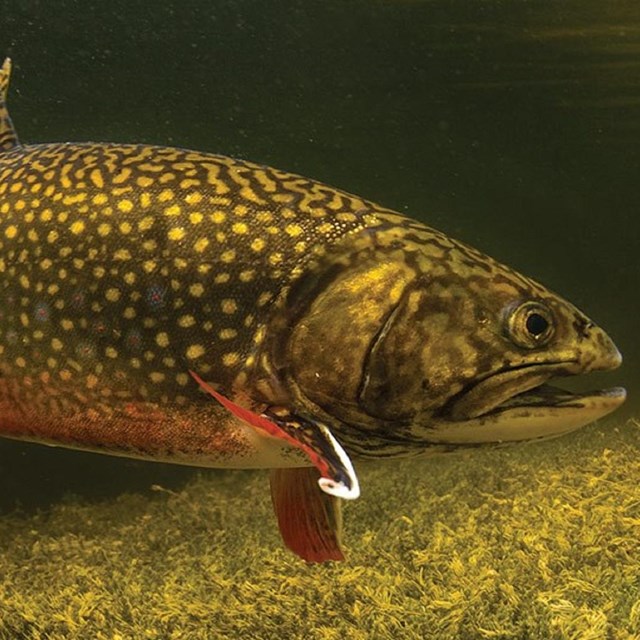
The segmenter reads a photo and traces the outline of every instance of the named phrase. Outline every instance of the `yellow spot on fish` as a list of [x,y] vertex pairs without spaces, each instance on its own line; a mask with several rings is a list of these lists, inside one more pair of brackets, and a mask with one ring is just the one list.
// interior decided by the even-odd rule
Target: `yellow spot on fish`
[[124,222],[119,225],[120,232],[124,234],[129,234],[132,230],[132,226],[130,222]]
[[226,314],[234,314],[237,310],[237,302],[233,299],[224,299],[221,303],[221,310]]
[[237,332],[235,329],[231,328],[225,328],[219,332],[219,335],[220,339],[225,340],[233,339],[237,336]]
[[191,315],[182,315],[178,320],[178,324],[180,327],[187,328],[192,326],[195,325],[195,318]]
[[63,343],[57,338],[53,338],[51,341],[51,346],[53,350],[58,351],[62,350],[63,346]]
[[98,377],[93,374],[89,374],[86,379],[86,386],[88,389],[92,389],[96,387],[98,383]]
[[119,171],[119,173],[113,177],[114,184],[121,184],[126,182],[130,176],[132,172],[130,168],[124,168]]
[[131,200],[125,199],[119,201],[117,205],[118,209],[122,212],[127,213],[133,210],[134,206]]
[[14,238],[17,234],[18,230],[16,226],[15,225],[11,225],[6,228],[5,233],[6,237],[12,239],[10,238]]
[[178,373],[175,377],[177,383],[182,386],[186,386],[187,385],[189,381],[189,377],[187,374],[183,373]]
[[152,382],[157,383],[159,383],[165,380],[165,374],[161,372],[159,372],[153,371],[155,372],[151,372],[149,376]]
[[224,251],[221,255],[220,257],[223,263],[229,263],[231,262],[235,259],[236,255],[236,254],[235,250],[231,249],[226,251]]
[[196,297],[200,297],[203,295],[204,291],[204,286],[200,283],[193,283],[195,284],[191,284],[189,288],[189,292],[192,296]]
[[285,231],[289,236],[294,237],[295,237],[303,233],[303,229],[300,225],[294,224],[290,224],[285,227]]
[[174,227],[169,230],[167,234],[168,238],[173,241],[177,241],[183,239],[185,235],[185,230],[181,227]]
[[107,346],[105,350],[105,355],[110,358],[114,359],[118,357],[118,352],[115,348],[111,346]]
[[164,210],[165,215],[170,216],[175,216],[179,215],[181,211],[180,207],[176,204],[177,205],[172,205],[168,207]]
[[193,224],[197,224],[201,223],[204,217],[202,213],[200,212],[192,212],[189,216],[190,222]]
[[138,228],[140,231],[144,231],[149,229],[153,226],[154,222],[154,218],[151,216],[147,216],[143,218],[138,222]]
[[199,264],[197,268],[198,272],[202,274],[206,274],[212,269],[212,265],[205,263],[201,263],[203,264]]
[[210,216],[210,217],[213,223],[220,224],[226,219],[226,215],[224,211],[223,211],[218,210],[213,212]]
[[168,347],[169,343],[169,337],[167,333],[165,332],[161,332],[156,335],[156,342],[160,347],[164,348]]
[[262,251],[266,245],[266,242],[261,238],[255,238],[250,245],[252,250],[258,252]]
[[112,228],[110,224],[106,223],[101,223],[98,227],[98,234],[102,236],[106,236],[111,232]]
[[233,224],[232,229],[233,232],[240,235],[246,234],[248,231],[248,226],[246,223],[242,222],[238,222]]
[[206,352],[203,346],[199,344],[193,344],[188,347],[186,351],[186,357],[190,359],[195,359],[200,357]]
[[255,276],[255,271],[253,270],[245,270],[241,272],[240,271],[239,277],[240,281],[245,282],[249,282],[253,280]]
[[203,238],[198,239],[194,244],[194,249],[195,251],[200,253],[204,251],[209,244],[210,242],[208,238],[203,237]]
[[115,288],[108,288],[105,293],[105,297],[108,301],[112,302],[116,302],[120,299],[121,295],[121,293],[119,289]]
[[130,260],[131,258],[131,253],[126,249],[118,249],[114,254],[114,259],[123,261]]
[[232,352],[233,353],[228,353],[224,354],[222,361],[225,366],[232,366],[236,364],[239,360],[240,358],[238,353]]
[[101,173],[99,169],[94,169],[90,174],[90,180],[98,189],[102,189],[104,186],[104,181]]
[[257,344],[258,344],[262,343],[264,339],[266,334],[266,330],[264,326],[261,326],[256,332],[253,337],[253,341]]
[[197,192],[193,192],[188,194],[185,198],[185,202],[190,205],[194,205],[200,203],[202,199],[202,197],[201,193]]
[[154,182],[153,178],[146,176],[139,176],[136,180],[136,184],[139,186],[143,188],[147,188],[151,186]]
[[273,295],[271,292],[263,292],[258,298],[257,303],[259,307],[261,307],[265,305],[272,299]]
[[92,199],[93,204],[100,205],[106,204],[108,202],[108,198],[106,194],[102,193],[100,193],[95,195]]

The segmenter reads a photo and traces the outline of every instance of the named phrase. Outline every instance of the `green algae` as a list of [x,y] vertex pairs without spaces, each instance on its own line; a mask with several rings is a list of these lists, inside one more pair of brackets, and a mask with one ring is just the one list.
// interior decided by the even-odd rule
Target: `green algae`
[[347,563],[308,566],[282,548],[271,509],[265,472],[201,472],[179,492],[157,487],[151,494],[127,494],[97,503],[70,498],[38,514],[17,513],[0,518],[0,636],[1,640],[40,639],[305,638],[333,639],[404,638],[565,638],[585,640],[640,638],[640,423],[632,420],[624,425],[602,424],[558,440],[493,449],[478,449],[445,456],[359,466],[364,496],[345,508]]

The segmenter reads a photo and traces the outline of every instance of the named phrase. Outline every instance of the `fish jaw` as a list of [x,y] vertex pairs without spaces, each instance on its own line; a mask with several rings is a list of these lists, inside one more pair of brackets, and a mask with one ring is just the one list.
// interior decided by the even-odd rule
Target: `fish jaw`
[[578,394],[566,391],[545,384],[514,396],[487,413],[461,421],[441,421],[434,424],[430,429],[429,441],[440,444],[465,445],[521,441],[552,438],[574,431],[609,414],[622,405],[626,397],[626,389],[619,387]]
[[[554,376],[575,376],[598,370],[612,370],[618,368],[622,362],[622,356],[613,342],[601,328],[590,323],[589,338],[572,352],[541,354],[539,360],[535,358],[513,363],[493,371],[466,387],[446,404],[442,412],[449,415],[455,422],[483,416],[518,395],[537,388]],[[549,394],[544,394],[545,399]]]
[[622,356],[613,342],[601,328],[589,322],[589,339],[567,360],[532,362],[491,373],[452,398],[440,413],[446,419],[433,428],[431,436],[434,442],[454,444],[513,441],[553,437],[576,430],[607,415],[617,409],[626,400],[626,390],[620,387],[578,393],[563,390],[545,383],[552,377],[581,375],[595,370],[614,370],[622,364]]

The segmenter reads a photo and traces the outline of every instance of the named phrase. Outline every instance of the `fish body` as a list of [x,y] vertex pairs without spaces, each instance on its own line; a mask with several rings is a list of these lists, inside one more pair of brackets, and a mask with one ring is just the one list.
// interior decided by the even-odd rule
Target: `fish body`
[[286,544],[308,560],[340,559],[338,499],[358,497],[359,487],[350,458],[412,455],[428,449],[551,436],[576,428],[612,411],[625,399],[621,388],[578,395],[560,391],[544,384],[551,377],[617,367],[621,356],[608,336],[580,311],[539,284],[475,250],[415,220],[327,185],[273,168],[217,155],[160,146],[98,143],[20,144],[4,103],[11,67],[6,61],[0,77],[0,289],[5,303],[0,313],[0,435],[115,454],[204,466],[275,468],[271,491]]

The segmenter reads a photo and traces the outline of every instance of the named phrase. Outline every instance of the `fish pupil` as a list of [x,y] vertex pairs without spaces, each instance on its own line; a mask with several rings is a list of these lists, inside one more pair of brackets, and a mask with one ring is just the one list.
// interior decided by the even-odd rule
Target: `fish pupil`
[[549,327],[549,321],[545,317],[538,313],[531,313],[526,320],[526,328],[530,335],[537,337],[545,333]]

